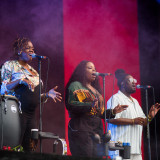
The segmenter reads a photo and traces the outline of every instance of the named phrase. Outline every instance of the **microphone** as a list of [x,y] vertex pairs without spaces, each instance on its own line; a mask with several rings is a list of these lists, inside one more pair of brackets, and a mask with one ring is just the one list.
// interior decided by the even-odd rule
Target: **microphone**
[[38,55],[35,53],[29,55],[33,58],[46,59],[49,57]]
[[111,76],[113,74],[109,73],[102,73],[97,72],[93,73],[93,75],[98,76],[104,77],[105,76]]
[[146,85],[139,85],[139,83],[136,87],[138,88],[136,89],[142,89],[140,88],[145,89],[152,88],[152,86]]

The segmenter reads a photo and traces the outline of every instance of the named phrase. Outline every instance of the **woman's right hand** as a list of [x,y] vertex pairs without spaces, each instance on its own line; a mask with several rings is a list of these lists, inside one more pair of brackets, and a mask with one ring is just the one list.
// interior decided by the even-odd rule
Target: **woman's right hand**
[[19,80],[19,84],[23,84],[29,87],[29,89],[33,92],[35,87],[33,83],[28,79],[24,78],[23,78]]
[[97,98],[93,101],[92,106],[92,108],[94,108],[98,109],[98,99]]

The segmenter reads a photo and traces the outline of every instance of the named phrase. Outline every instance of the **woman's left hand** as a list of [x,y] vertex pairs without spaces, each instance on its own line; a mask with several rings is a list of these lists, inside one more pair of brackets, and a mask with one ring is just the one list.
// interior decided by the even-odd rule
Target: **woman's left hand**
[[55,91],[58,87],[59,86],[55,86],[55,87],[48,91],[50,92],[47,93],[49,97],[53,99],[56,104],[57,100],[60,102],[61,102],[62,98],[61,93],[60,93],[56,91]]
[[160,109],[160,106],[159,108],[160,104],[158,103],[154,104],[156,105],[152,105],[152,107],[151,107],[149,112],[149,116],[153,119],[157,113]]
[[127,110],[125,109],[129,106],[127,105],[119,105],[119,104],[113,109],[113,113],[116,114],[121,112],[125,110]]

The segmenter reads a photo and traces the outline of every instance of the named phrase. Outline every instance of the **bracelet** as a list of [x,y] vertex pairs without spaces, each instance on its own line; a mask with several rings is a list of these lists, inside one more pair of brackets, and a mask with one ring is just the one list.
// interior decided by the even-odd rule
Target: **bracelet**
[[132,121],[133,126],[135,123],[133,118]]
[[152,117],[148,115],[148,121],[151,122],[152,121]]
[[153,121],[151,120],[153,119],[148,119],[149,122]]
[[116,115],[113,113],[113,108],[111,112],[112,112],[112,115]]
[[45,97],[48,98],[49,98],[49,97],[48,93],[44,93]]

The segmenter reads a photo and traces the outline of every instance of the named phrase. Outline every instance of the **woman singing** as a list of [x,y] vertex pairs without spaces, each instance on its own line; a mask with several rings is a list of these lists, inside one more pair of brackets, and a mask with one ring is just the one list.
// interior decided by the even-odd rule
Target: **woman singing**
[[[68,132],[69,144],[72,155],[77,156],[83,156],[92,157],[97,156],[96,144],[95,140],[97,139],[94,137],[102,137],[103,133],[103,127],[102,123],[101,118],[104,118],[104,105],[103,98],[101,94],[101,89],[99,83],[99,79],[94,74],[96,71],[95,67],[93,63],[89,61],[82,61],[76,68],[71,77],[66,87],[66,100],[65,98],[66,107],[69,112],[70,117],[71,119],[68,125]],[[126,108],[123,106],[119,106],[119,105],[113,110],[106,110],[106,114],[107,118],[113,118],[115,114],[124,110]]]
[[[5,94],[12,95],[16,96],[19,100],[21,102],[22,114],[20,117],[21,121],[21,142],[20,142],[23,147],[24,151],[31,151],[30,139],[31,137],[31,129],[36,127],[35,126],[35,111],[36,107],[39,103],[39,76],[36,70],[28,64],[28,63],[32,61],[32,56],[31,56],[34,52],[34,48],[32,42],[27,38],[19,38],[17,39],[16,39],[13,45],[13,46],[15,58],[16,59],[5,62],[3,66],[2,65],[1,77],[2,79],[1,94]],[[47,93],[42,94],[41,96],[43,100],[50,97],[55,101],[57,101],[55,100],[61,101],[61,97],[62,98],[60,93],[55,91],[56,87],[52,89]]]

